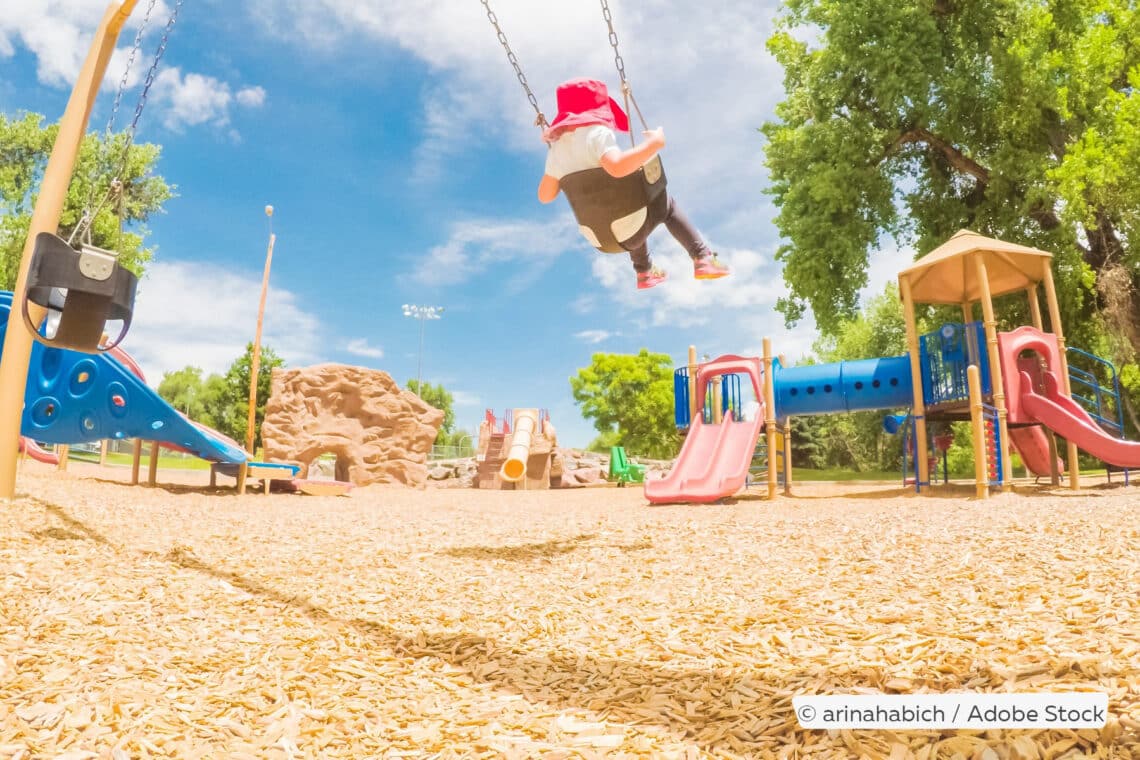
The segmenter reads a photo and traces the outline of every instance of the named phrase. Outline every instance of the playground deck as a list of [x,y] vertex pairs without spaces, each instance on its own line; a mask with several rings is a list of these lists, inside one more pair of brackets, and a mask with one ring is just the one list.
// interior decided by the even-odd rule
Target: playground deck
[[[0,693],[0,757],[111,757],[115,747],[130,757],[793,757],[1128,757],[1140,741],[1140,607],[1134,585],[1140,571],[1135,515],[1140,487],[1004,494],[984,502],[968,501],[969,489],[918,496],[897,486],[800,485],[800,497],[697,506],[647,507],[639,488],[520,492],[362,488],[346,499],[203,490],[206,473],[163,473],[187,484],[148,489],[123,485],[126,473],[78,463],[65,474],[36,462],[24,463],[19,500],[0,507]],[[1099,689],[1110,691],[1110,724],[1102,731],[955,733],[809,732],[798,729],[789,697],[853,689],[900,691]]]

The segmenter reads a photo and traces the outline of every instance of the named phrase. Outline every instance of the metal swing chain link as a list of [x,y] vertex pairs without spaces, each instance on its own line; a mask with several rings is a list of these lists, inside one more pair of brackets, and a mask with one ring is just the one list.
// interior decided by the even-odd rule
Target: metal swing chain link
[[[110,138],[113,133],[123,95],[126,89],[130,73],[139,52],[144,34],[158,0],[150,0],[143,18],[136,33],[118,86],[110,115],[104,131],[106,138]],[[113,172],[115,162],[106,155],[101,155],[98,161],[93,181],[80,218],[67,241],[69,245],[73,243],[77,235],[82,235],[80,243],[91,244],[91,228],[96,212],[91,211],[96,203],[97,190],[96,183],[98,177]],[[108,193],[113,192],[114,187],[109,187]],[[105,201],[99,204],[101,208]]]
[[116,121],[122,98],[127,86],[129,75],[141,46],[143,35],[148,24],[157,0],[150,0],[142,22],[137,31],[132,48],[122,75],[113,105],[111,114],[106,129],[107,134],[112,133]]
[[[618,37],[614,28],[612,14],[607,0],[600,0],[603,16],[608,27],[609,41],[614,52],[615,61],[627,107],[631,102],[645,131],[649,129],[648,125],[634,97],[625,71],[624,60],[619,51]],[[630,132],[631,143],[634,142],[632,132]]]
[[[149,92],[154,82],[158,68],[168,43],[169,36],[176,22],[183,0],[177,0],[165,27],[153,60],[147,73],[131,124],[126,131],[127,135],[117,170],[108,187],[107,191],[98,205],[87,218],[86,238],[90,240],[90,228],[98,214],[114,194],[119,196],[121,210],[123,205],[124,185],[122,176],[126,171],[138,124],[146,103]],[[122,220],[120,216],[120,236]],[[155,5],[153,0],[151,6]]]
[[499,41],[507,54],[508,60],[514,68],[516,75],[536,113],[535,125],[545,128],[549,125],[540,108],[536,97],[530,89],[524,73],[516,56],[510,47],[505,34],[500,27],[496,15],[489,5],[489,0],[481,0],[488,18],[495,30]]

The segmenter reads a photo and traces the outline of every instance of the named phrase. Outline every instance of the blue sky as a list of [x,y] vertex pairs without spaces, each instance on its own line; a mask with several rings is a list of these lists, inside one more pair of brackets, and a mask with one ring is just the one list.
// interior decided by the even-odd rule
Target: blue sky
[[[626,69],[647,122],[664,127],[668,143],[662,155],[673,196],[735,273],[722,281],[695,282],[687,258],[663,228],[652,236],[651,251],[672,279],[651,291],[637,291],[628,257],[597,254],[578,234],[564,199],[544,207],[534,195],[545,155],[530,106],[478,0],[247,0],[185,0],[136,138],[165,146],[158,169],[179,194],[149,226],[157,257],[140,285],[134,325],[125,343],[155,386],[164,372],[195,364],[208,372],[222,372],[252,338],[269,228],[263,208],[272,203],[275,247],[263,340],[294,366],[336,361],[388,371],[401,385],[416,375],[420,324],[401,314],[404,302],[445,307],[443,319],[426,323],[422,375],[455,394],[458,424],[473,431],[484,408],[547,407],[564,445],[583,446],[596,434],[572,402],[568,380],[596,352],[635,352],[642,347],[671,355],[681,364],[691,343],[702,353],[757,354],[765,335],[791,360],[808,351],[815,334],[810,318],[790,331],[772,307],[784,288],[773,254],[778,243],[758,130],[781,97],[782,71],[763,48],[777,5],[769,0],[724,0],[702,5],[680,0],[610,1]],[[58,119],[106,4],[104,0],[7,0],[0,9],[0,108],[9,115],[27,109]],[[492,5],[548,118],[555,114],[556,83],[575,76],[601,77],[616,92],[618,80],[602,14],[596,0],[493,0]],[[147,0],[141,0],[122,35],[90,126],[102,130]],[[170,6],[158,2],[124,101],[129,116]],[[876,257],[869,290],[878,290],[910,256],[895,250]]]

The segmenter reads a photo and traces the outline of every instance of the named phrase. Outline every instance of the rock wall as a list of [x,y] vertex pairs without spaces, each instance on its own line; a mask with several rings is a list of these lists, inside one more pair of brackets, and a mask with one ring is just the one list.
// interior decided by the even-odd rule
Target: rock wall
[[390,375],[382,371],[331,363],[296,369],[274,369],[262,434],[266,460],[301,465],[300,478],[307,478],[310,464],[323,453],[334,453],[337,458],[335,478],[361,486],[378,483],[421,487],[427,480],[427,458],[445,414],[425,403],[418,396],[399,387]]

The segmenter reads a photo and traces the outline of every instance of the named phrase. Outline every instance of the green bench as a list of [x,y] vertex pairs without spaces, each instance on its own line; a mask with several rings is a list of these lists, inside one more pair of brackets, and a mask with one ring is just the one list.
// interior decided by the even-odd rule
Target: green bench
[[611,450],[609,473],[610,480],[618,482],[619,487],[623,487],[628,483],[640,483],[644,482],[646,466],[629,462],[623,446],[613,446]]

